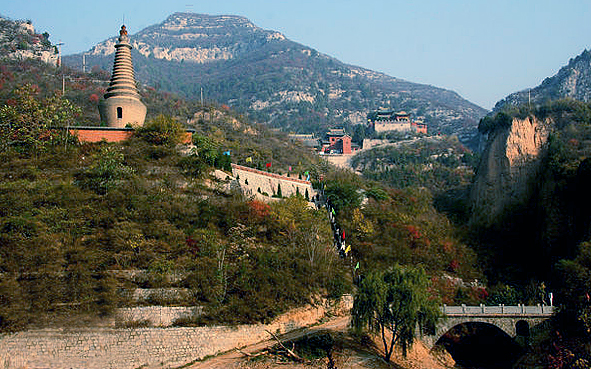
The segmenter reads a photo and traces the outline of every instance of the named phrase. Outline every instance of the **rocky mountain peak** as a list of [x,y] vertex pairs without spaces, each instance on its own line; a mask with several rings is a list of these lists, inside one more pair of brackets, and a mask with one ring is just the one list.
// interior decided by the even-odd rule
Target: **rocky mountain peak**
[[500,111],[506,107],[524,104],[529,102],[538,105],[550,100],[555,100],[563,98],[570,98],[581,101],[587,102],[591,101],[591,51],[585,49],[581,54],[574,58],[570,59],[568,64],[560,69],[558,73],[551,77],[546,78],[539,86],[513,93],[497,103],[494,108],[494,111]]
[[49,33],[38,34],[35,29],[31,21],[17,20],[13,20],[6,18],[0,16],[0,57],[6,57],[12,59],[37,59],[56,66],[58,59],[58,50],[49,40]]
[[245,17],[232,15],[213,15],[177,12],[169,16],[165,21],[160,24],[161,28],[171,31],[177,31],[181,30],[185,31],[211,29],[218,29],[226,27],[240,27],[256,29],[257,27]]
[[[132,46],[145,57],[171,61],[200,63],[201,64],[215,61],[235,59],[237,55],[251,50],[273,40],[285,40],[284,36],[278,32],[264,30],[256,26],[245,17],[224,15],[215,16],[211,15],[191,13],[174,13],[163,22],[149,27],[139,32],[131,37]],[[116,41],[116,36],[96,46],[90,51],[90,55],[109,55],[115,52],[114,45]]]

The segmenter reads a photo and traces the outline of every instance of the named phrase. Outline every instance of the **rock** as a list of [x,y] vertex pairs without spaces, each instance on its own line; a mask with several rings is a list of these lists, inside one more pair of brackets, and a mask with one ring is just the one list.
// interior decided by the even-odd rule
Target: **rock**
[[490,132],[471,193],[472,222],[489,225],[509,208],[522,203],[527,200],[531,192],[532,184],[538,174],[547,151],[548,137],[554,123],[550,118],[542,121],[533,116],[529,116],[523,119],[514,118],[509,127],[496,129]]

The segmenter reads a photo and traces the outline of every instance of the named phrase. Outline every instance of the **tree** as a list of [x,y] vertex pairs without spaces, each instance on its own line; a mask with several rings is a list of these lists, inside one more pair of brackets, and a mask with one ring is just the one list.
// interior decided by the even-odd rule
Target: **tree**
[[358,188],[355,184],[347,182],[331,181],[333,182],[328,182],[325,188],[325,195],[337,212],[347,209],[353,209],[359,207],[362,199],[359,193],[357,192]]
[[57,144],[69,139],[67,130],[55,130],[51,128],[63,128],[74,125],[76,117],[80,116],[81,110],[67,100],[56,94],[48,98],[40,98],[38,87],[27,84],[15,89],[11,95],[13,99],[12,103],[0,107],[0,120],[2,124],[0,128],[0,146],[4,149],[11,146],[24,151],[32,150],[36,153],[46,145]]
[[575,259],[571,260],[563,259],[558,262],[556,266],[557,274],[556,286],[559,286],[556,300],[561,309],[560,312],[562,318],[568,325],[570,330],[574,331],[578,334],[583,334],[588,337],[591,336],[591,300],[590,296],[591,286],[591,242],[587,241],[581,243],[579,247],[579,251]]
[[161,114],[146,123],[144,126],[137,128],[136,133],[137,135],[152,144],[174,146],[182,142],[184,134],[184,127],[172,117]]
[[75,174],[76,182],[81,188],[89,189],[94,191],[98,194],[103,195],[107,193],[120,180],[128,177],[133,173],[133,169],[125,164],[124,155],[120,152],[116,146],[104,146],[97,155],[96,161],[89,167],[80,171]]
[[368,136],[367,135],[366,128],[364,124],[360,124],[355,126],[354,132],[353,134],[352,141],[362,146],[364,138]]
[[209,166],[214,166],[216,160],[219,155],[219,149],[218,145],[206,136],[196,133],[193,136],[193,143],[195,147],[195,151],[197,155],[203,159]]
[[277,189],[277,196],[278,198],[282,198],[283,197],[282,195],[282,191],[280,183],[279,182]]
[[417,326],[422,329],[433,329],[440,315],[436,301],[432,300],[428,291],[429,280],[423,269],[395,265],[391,270],[385,272],[381,271],[370,272],[368,276],[362,280],[355,296],[352,314],[354,327],[358,332],[368,327],[371,332],[380,333],[384,348],[384,357],[388,362],[396,344],[400,345],[404,356],[413,343],[416,333]]

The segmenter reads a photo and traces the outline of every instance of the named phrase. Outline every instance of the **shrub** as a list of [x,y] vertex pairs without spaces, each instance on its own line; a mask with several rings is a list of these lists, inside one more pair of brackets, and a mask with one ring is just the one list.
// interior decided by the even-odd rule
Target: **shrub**
[[185,131],[181,124],[171,117],[162,114],[149,121],[143,126],[136,129],[136,135],[137,135],[149,143],[156,145],[163,145],[174,146],[182,142],[183,136]]
[[133,169],[124,164],[124,156],[116,146],[104,146],[95,158],[95,162],[88,168],[78,172],[75,176],[77,184],[82,188],[91,190],[99,194],[104,195],[120,180],[126,178],[133,173]]

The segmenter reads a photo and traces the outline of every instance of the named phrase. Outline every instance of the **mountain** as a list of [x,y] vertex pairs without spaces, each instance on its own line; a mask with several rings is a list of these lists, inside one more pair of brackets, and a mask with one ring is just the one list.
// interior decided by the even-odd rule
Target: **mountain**
[[[244,17],[234,16],[214,16],[190,13],[175,13],[159,24],[148,27],[130,37],[134,47],[133,60],[138,81],[160,89],[180,93],[187,97],[200,99],[202,87],[205,98],[229,105],[258,122],[296,132],[322,131],[328,127],[336,125],[351,125],[364,123],[368,112],[379,107],[387,107],[412,113],[414,117],[423,117],[431,132],[456,134],[466,142],[475,135],[479,119],[486,114],[486,110],[463,99],[455,92],[427,85],[417,84],[359,67],[348,65],[308,47],[289,40],[279,32],[261,29]],[[115,36],[97,45],[85,53],[87,64],[108,70],[112,69]],[[64,63],[78,67],[82,66],[82,54],[64,57]]]
[[58,48],[49,42],[49,35],[46,31],[42,34],[36,33],[35,29],[30,21],[16,21],[0,16],[0,58],[7,58],[16,60],[31,59],[37,59],[53,65],[58,64]]
[[514,106],[530,102],[534,104],[539,105],[548,101],[564,98],[570,98],[586,102],[591,101],[591,51],[585,50],[578,56],[569,61],[568,65],[562,67],[556,75],[546,78],[539,86],[513,93],[497,103],[492,111],[499,111],[509,106]]

